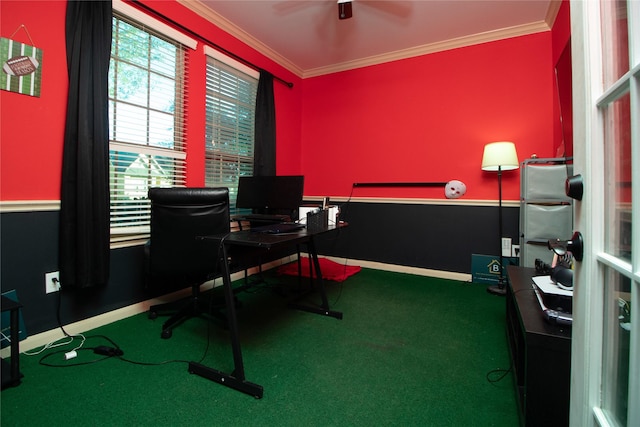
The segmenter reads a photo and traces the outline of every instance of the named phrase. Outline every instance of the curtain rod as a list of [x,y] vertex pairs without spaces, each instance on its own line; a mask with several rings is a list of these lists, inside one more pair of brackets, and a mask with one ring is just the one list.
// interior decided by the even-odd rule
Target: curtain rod
[[[252,63],[209,40],[190,29],[144,4],[137,0],[129,0],[134,4],[168,23],[173,25],[188,33],[192,36],[222,52],[232,57],[242,63],[258,71],[266,71]],[[274,79],[290,88],[294,87],[294,84],[274,75]]]

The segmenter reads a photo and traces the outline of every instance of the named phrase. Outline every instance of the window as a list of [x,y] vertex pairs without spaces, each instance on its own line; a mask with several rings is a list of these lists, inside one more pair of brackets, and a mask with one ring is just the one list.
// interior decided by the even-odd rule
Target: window
[[259,73],[206,47],[207,61],[206,84],[205,173],[205,185],[209,187],[229,187],[231,211],[236,213],[234,208],[237,194],[239,176],[251,176],[253,172],[255,113],[255,104]]
[[150,209],[147,194],[149,188],[158,186],[162,187],[185,186],[186,152],[186,142],[184,132],[184,78],[187,74],[187,61],[188,53],[184,45],[160,34],[154,30],[122,15],[114,13],[109,83],[110,172],[111,214],[111,245],[143,241],[148,238]]
[[640,424],[640,410],[632,403],[640,401],[640,384],[637,373],[640,368],[637,321],[632,325],[632,318],[638,314],[638,294],[640,290],[640,278],[637,273],[640,262],[636,240],[637,230],[632,227],[632,221],[638,219],[637,191],[633,181],[637,181],[638,138],[640,81],[640,60],[637,49],[634,53],[634,31],[639,30],[640,7],[629,0],[600,1],[602,72],[602,93],[596,101],[603,130],[593,137],[598,143],[598,152],[602,152],[602,180],[606,189],[602,194],[602,201],[598,206],[605,225],[596,258],[599,267],[603,273],[602,288],[595,291],[603,294],[603,339],[601,347],[602,361],[600,401],[595,413],[603,418],[603,425],[631,426]]

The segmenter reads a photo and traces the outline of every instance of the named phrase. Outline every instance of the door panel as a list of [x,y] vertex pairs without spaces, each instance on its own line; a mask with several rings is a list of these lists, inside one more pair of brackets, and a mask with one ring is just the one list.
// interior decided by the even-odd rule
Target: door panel
[[640,229],[631,226],[640,219],[637,202],[640,188],[636,183],[640,177],[640,11],[640,2],[620,0],[571,1],[574,111],[574,170],[585,177],[585,197],[576,205],[575,224],[585,237],[585,255],[583,263],[576,263],[574,291],[574,318],[572,352],[571,426],[640,426],[640,319],[632,315],[640,303]]

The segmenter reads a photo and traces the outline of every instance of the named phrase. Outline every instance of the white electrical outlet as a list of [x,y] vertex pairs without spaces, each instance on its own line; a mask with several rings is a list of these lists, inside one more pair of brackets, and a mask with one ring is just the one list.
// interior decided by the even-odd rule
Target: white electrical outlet
[[59,274],[58,270],[54,272],[46,273],[45,276],[45,290],[47,294],[50,293],[59,291],[60,287]]
[[512,250],[512,242],[511,238],[504,238],[504,236],[501,240],[502,254],[502,256],[509,257],[511,256]]

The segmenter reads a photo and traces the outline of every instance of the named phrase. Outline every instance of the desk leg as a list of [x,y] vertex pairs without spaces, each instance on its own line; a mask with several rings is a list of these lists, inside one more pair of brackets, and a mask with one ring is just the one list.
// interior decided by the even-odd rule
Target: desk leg
[[223,267],[223,282],[228,321],[228,325],[230,333],[234,363],[234,371],[230,374],[208,367],[196,362],[189,362],[189,372],[206,378],[218,383],[232,388],[260,399],[263,395],[263,386],[246,381],[245,377],[243,361],[239,338],[234,296],[232,287],[229,267],[226,261],[228,259],[226,245],[222,245],[223,253],[222,261]]
[[[316,273],[316,279],[322,300],[322,304],[321,307],[316,307],[292,302],[289,304],[292,308],[332,317],[339,319],[343,319],[343,313],[341,312],[330,310],[328,301],[325,289],[319,262],[313,238],[312,236],[307,243],[311,260],[313,263]],[[314,277],[312,273],[310,277]]]

